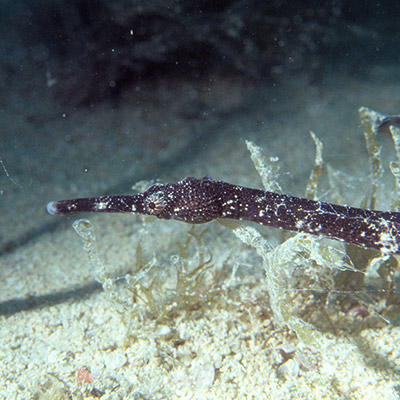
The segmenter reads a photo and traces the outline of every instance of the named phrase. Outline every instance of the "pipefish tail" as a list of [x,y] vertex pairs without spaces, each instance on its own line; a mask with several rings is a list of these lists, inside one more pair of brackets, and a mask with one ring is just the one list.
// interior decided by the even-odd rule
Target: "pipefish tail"
[[210,178],[207,176],[200,179],[189,177],[175,183],[153,185],[145,192],[133,195],[116,195],[49,202],[46,210],[52,215],[65,215],[86,212],[131,213],[153,215],[161,219],[173,219],[194,224],[204,223],[220,218],[249,221],[282,229],[325,236],[337,240],[367,248],[377,249],[383,253],[400,254],[400,213],[357,208],[323,202],[239,186]]

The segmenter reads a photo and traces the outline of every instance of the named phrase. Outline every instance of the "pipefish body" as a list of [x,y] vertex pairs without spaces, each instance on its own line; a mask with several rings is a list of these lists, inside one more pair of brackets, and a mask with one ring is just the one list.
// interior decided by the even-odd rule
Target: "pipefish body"
[[207,176],[200,179],[189,177],[176,183],[156,184],[144,192],[132,195],[115,195],[48,202],[47,211],[52,215],[65,215],[86,212],[131,213],[153,215],[161,219],[173,219],[194,224],[204,223],[220,218],[250,221],[286,230],[322,235],[337,240],[367,248],[377,249],[383,253],[400,254],[400,213],[357,208],[317,201],[240,186],[213,179]]

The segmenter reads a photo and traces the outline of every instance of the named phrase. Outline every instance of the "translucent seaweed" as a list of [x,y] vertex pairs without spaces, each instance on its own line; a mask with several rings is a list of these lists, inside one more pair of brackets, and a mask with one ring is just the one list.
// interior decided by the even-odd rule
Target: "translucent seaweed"
[[[206,277],[206,271],[212,267],[212,256],[204,244],[202,237],[206,231],[198,234],[191,230],[184,244],[177,243],[179,254],[173,255],[169,266],[161,267],[154,258],[150,261],[145,260],[139,247],[136,253],[136,262],[135,273],[126,275],[127,288],[135,298],[139,299],[147,306],[153,317],[160,321],[168,323],[179,308],[183,312],[190,312],[199,308],[200,304],[210,302],[219,290],[219,285],[211,286]],[[170,277],[174,274],[174,279],[167,283],[165,277],[159,274],[159,270],[168,268]],[[196,240],[195,255],[192,254],[192,239]]]
[[323,147],[322,143],[319,139],[314,132],[310,131],[310,134],[315,144],[316,150],[315,155],[314,166],[311,172],[307,186],[306,185],[305,197],[313,200],[317,200],[317,189],[318,183],[323,171],[323,159],[322,155]]
[[[349,257],[343,252],[335,248],[321,244],[319,238],[311,235],[300,233],[286,240],[274,248],[267,242],[255,228],[240,226],[233,229],[234,234],[245,243],[255,248],[257,252],[263,259],[263,264],[266,274],[266,283],[275,322],[279,327],[286,326],[296,334],[306,344],[315,348],[320,348],[324,342],[320,333],[310,324],[291,313],[290,298],[288,294],[288,287],[296,269],[303,268],[312,261],[321,269],[356,271]],[[318,182],[321,175],[323,166],[322,149],[322,143],[312,131],[311,136],[316,146],[316,153],[314,165],[305,194],[312,198],[316,198]],[[270,162],[263,154],[261,149],[253,143],[246,141],[251,154],[252,159],[264,185],[268,187],[268,182],[271,178],[273,167]],[[280,186],[273,182],[272,187]]]
[[394,189],[392,196],[392,211],[400,211],[400,129],[394,126],[390,126],[389,128],[394,144],[397,161],[391,161],[389,165],[391,171],[395,179]]
[[279,193],[283,192],[278,182],[279,171],[279,167],[277,163],[280,159],[276,157],[271,157],[267,158],[265,154],[263,149],[252,142],[246,139],[246,144],[255,167],[261,178],[262,183],[265,190]]
[[[392,136],[396,156],[397,160],[389,163],[390,169],[394,177],[394,189],[392,193],[392,211],[399,211],[400,206],[400,129],[391,125],[391,121],[396,122],[394,116],[388,116],[365,107],[361,107],[359,110],[361,122],[364,129],[364,135],[366,139],[367,150],[371,164],[372,176],[372,194],[370,200],[361,206],[369,206],[376,209],[376,195],[378,191],[378,184],[383,175],[384,170],[381,164],[381,146],[379,146],[376,138],[380,133],[382,126],[389,124],[388,130]],[[393,283],[399,264],[399,257],[373,253],[373,256],[368,259],[364,265],[366,282],[377,281],[384,282],[382,290],[382,296],[385,301],[385,313],[393,302],[394,297],[398,299],[398,295],[393,292],[396,290]],[[354,249],[353,252],[360,253],[359,249]]]
[[381,146],[378,145],[376,138],[377,128],[382,119],[383,115],[365,107],[361,107],[359,110],[360,119],[364,130],[364,135],[366,143],[366,147],[369,157],[371,165],[372,181],[372,193],[369,202],[361,206],[374,209],[376,208],[376,197],[378,189],[378,180],[382,177],[384,172],[381,161]]
[[[299,317],[291,309],[290,303],[291,299],[290,288],[297,270],[306,270],[308,264],[314,263],[315,281],[329,268],[331,275],[324,280],[329,284],[325,289],[339,288],[341,294],[348,293],[350,304],[365,303],[357,297],[356,291],[363,291],[366,285],[370,288],[376,287],[384,304],[378,299],[375,305],[380,313],[385,313],[384,309],[395,303],[400,296],[395,295],[394,276],[399,264],[398,257],[385,255],[375,251],[362,249],[353,245],[343,245],[343,251],[323,243],[317,238],[304,234],[298,234],[284,241],[274,248],[267,242],[255,228],[241,227],[233,228],[234,234],[245,243],[255,248],[263,260],[263,265],[266,272],[266,282],[275,321],[278,326],[285,326],[294,331],[305,344],[318,348],[323,344],[322,337],[313,325]],[[371,179],[372,193],[364,199],[362,206],[376,208],[377,195],[380,182],[384,172],[381,161],[381,148],[376,138],[378,129],[387,118],[382,114],[377,113],[364,107],[360,109],[360,116],[364,130],[364,134],[371,167]],[[314,134],[310,133],[316,146],[316,154],[314,164],[306,190],[306,196],[313,199],[318,199],[318,183],[323,172],[322,144]],[[390,162],[390,168],[395,178],[395,188],[393,192],[393,209],[397,210],[400,205],[400,130],[390,125],[389,130],[392,135],[398,161]],[[271,176],[269,161],[255,144],[251,143],[250,149],[254,164],[261,177],[264,186],[268,186],[268,180]],[[337,186],[333,180],[343,180],[343,174],[328,167],[328,174],[332,188]],[[336,202],[340,203],[341,197],[339,191],[334,191]],[[345,174],[346,179],[353,179]]]
[[290,299],[286,292],[294,269],[304,267],[305,263],[313,261],[319,266],[327,267],[333,269],[350,270],[354,269],[350,261],[344,253],[334,248],[322,245],[317,237],[300,233],[282,243],[274,248],[265,240],[257,230],[251,227],[247,227],[239,226],[233,230],[234,234],[245,243],[255,248],[257,252],[263,259],[263,266],[265,270],[267,287],[275,323],[280,327],[285,326],[294,331],[303,342],[310,346],[320,348],[321,344],[321,334],[310,324],[295,316],[290,313]]
[[[94,232],[92,224],[87,220],[79,219],[72,225],[83,241],[84,249],[88,257],[89,265],[94,277],[102,286],[105,292],[113,303],[127,329],[128,336],[148,336],[152,329],[152,325],[147,324],[147,328],[138,331],[136,322],[146,319],[166,324],[174,324],[174,318],[178,314],[189,316],[194,312],[204,312],[208,307],[218,305],[218,299],[224,298],[225,291],[222,287],[227,275],[227,263],[225,262],[219,272],[215,272],[210,276],[205,274],[213,265],[212,255],[204,244],[203,235],[207,232],[196,233],[194,227],[190,230],[184,244],[177,243],[179,253],[171,257],[170,265],[161,265],[158,259],[154,256],[148,259],[144,255],[139,241],[136,250],[136,261],[132,272],[127,273],[123,279],[111,277],[99,255]],[[117,287],[116,280],[125,283]]]
[[101,259],[100,259],[96,244],[96,240],[94,231],[93,226],[89,220],[79,219],[73,223],[73,228],[83,240],[84,249],[88,257],[89,261],[89,265],[96,281],[100,283],[107,295],[114,299],[115,295],[115,283],[114,279],[110,278],[107,273],[105,266]]

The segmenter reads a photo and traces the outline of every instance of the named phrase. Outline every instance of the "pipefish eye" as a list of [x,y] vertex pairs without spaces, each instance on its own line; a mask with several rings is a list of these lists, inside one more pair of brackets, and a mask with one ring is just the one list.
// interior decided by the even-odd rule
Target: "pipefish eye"
[[163,192],[159,191],[152,194],[147,197],[144,202],[146,210],[147,213],[152,215],[156,215],[156,216],[160,214],[166,206],[166,203]]

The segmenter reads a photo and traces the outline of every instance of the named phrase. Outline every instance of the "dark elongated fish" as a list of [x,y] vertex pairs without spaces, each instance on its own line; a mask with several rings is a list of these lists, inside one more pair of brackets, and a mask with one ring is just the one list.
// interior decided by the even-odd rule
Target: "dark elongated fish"
[[194,224],[205,223],[218,218],[225,218],[239,220],[246,220],[287,230],[303,232],[324,236],[363,247],[377,249],[384,253],[400,253],[400,213],[356,208],[301,198],[239,186],[205,177],[200,179],[188,177],[176,183],[152,185],[146,192],[133,195],[118,195],[57,201],[48,203],[47,210],[51,215],[64,215],[85,212],[129,213],[153,215],[161,219],[173,219]]

